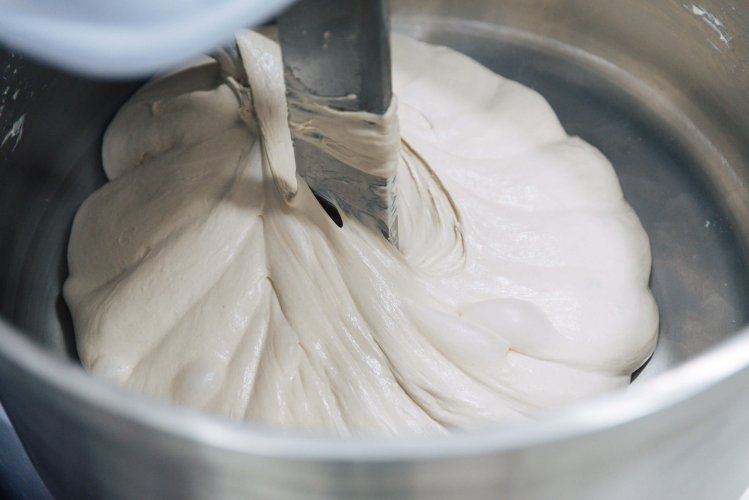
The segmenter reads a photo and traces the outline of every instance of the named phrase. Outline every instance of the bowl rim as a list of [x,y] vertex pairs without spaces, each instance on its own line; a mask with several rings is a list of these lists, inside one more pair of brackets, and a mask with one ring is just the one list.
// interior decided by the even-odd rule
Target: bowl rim
[[[656,414],[703,394],[722,381],[749,371],[749,326],[744,326],[733,335],[691,359],[648,380],[559,409],[541,413],[536,419],[441,435],[395,436],[365,435],[341,437],[309,432],[286,430],[257,423],[236,421],[188,408],[179,408],[167,402],[126,389],[90,375],[77,363],[61,359],[26,337],[4,319],[0,317],[0,362],[24,375],[35,379],[79,402],[175,438],[250,456],[280,459],[361,462],[386,462],[445,459],[480,454],[511,452],[532,446],[568,440],[604,431]],[[12,421],[13,401],[3,401],[4,405]],[[0,379],[0,386],[7,382]]]

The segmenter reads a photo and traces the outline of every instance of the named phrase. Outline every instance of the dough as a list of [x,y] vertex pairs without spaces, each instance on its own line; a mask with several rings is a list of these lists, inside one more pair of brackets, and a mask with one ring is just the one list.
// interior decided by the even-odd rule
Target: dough
[[498,76],[460,53],[401,37],[393,37],[393,82],[402,139],[398,165],[400,251],[344,214],[341,228],[328,217],[295,169],[287,117],[278,44],[249,31],[237,35],[250,86],[241,84],[240,68],[208,61],[146,85],[118,113],[104,137],[103,160],[109,182],[87,199],[75,218],[69,248],[69,278],[63,290],[73,316],[80,359],[91,372],[147,394],[236,419],[341,434],[362,433],[442,432],[524,417],[628,384],[630,374],[650,356],[655,344],[659,314],[648,287],[651,258],[647,236],[622,194],[615,172],[600,152],[580,139],[567,136],[547,102],[533,90]]

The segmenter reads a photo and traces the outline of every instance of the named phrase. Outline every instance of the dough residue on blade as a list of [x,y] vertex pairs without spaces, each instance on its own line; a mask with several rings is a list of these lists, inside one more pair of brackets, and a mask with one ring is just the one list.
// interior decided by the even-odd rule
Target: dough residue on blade
[[238,34],[248,85],[224,64],[205,63],[145,85],[119,112],[104,137],[103,160],[110,181],[87,200],[76,215],[69,247],[69,277],[63,292],[72,312],[81,361],[95,374],[160,398],[238,419],[345,434],[356,432],[439,432],[525,416],[628,384],[630,374],[647,359],[655,345],[658,312],[648,287],[651,257],[647,236],[624,198],[612,166],[597,150],[580,139],[567,136],[547,102],[534,91],[499,76],[458,52],[400,37],[393,37],[393,84],[401,136],[398,177],[400,251],[344,214],[341,228],[329,218],[295,168],[287,117],[280,52],[276,43],[250,31]]

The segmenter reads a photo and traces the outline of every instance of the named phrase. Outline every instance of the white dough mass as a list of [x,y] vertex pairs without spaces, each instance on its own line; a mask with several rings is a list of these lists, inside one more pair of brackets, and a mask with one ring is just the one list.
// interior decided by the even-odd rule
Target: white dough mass
[[69,248],[69,278],[63,291],[73,316],[80,359],[89,371],[144,393],[232,418],[340,434],[450,431],[528,415],[627,385],[631,374],[650,356],[656,341],[658,312],[648,286],[651,258],[647,236],[624,197],[612,166],[593,146],[566,134],[546,101],[537,92],[497,75],[458,52],[400,37],[393,37],[393,81],[401,138],[398,177],[400,251],[343,214],[343,228],[335,226],[296,171],[287,117],[279,45],[253,32],[237,35],[250,88],[224,64],[206,62],[146,85],[121,109],[104,136],[103,159],[109,181],[86,201],[75,218]]

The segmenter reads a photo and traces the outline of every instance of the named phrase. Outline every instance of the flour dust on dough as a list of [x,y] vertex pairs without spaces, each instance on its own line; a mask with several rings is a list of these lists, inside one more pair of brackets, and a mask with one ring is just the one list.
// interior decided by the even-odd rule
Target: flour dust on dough
[[648,287],[651,258],[647,236],[624,198],[612,166],[597,150],[580,139],[567,136],[547,102],[534,91],[499,76],[455,51],[400,37],[393,37],[393,83],[401,136],[398,169],[400,251],[344,214],[341,229],[328,217],[296,170],[289,129],[279,46],[252,31],[237,35],[243,62],[204,63],[145,85],[119,112],[105,135],[102,160],[110,181],[87,200],[76,215],[69,247],[69,278],[63,291],[73,316],[80,359],[91,372],[147,394],[236,419],[341,434],[442,432],[520,418],[625,385],[654,349],[659,314]]

